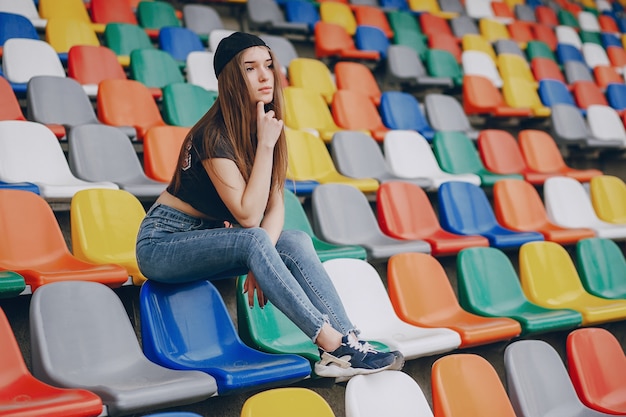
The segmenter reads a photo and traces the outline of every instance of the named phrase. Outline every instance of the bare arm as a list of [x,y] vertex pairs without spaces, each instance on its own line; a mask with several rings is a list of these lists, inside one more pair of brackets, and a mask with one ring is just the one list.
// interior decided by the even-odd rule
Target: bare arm
[[257,105],[257,133],[258,143],[251,173],[247,184],[234,162],[224,158],[211,159],[203,162],[208,173],[218,193],[239,224],[244,227],[256,227],[261,225],[261,221],[266,211],[271,204],[270,197],[270,192],[274,147],[283,128],[283,121],[275,118],[272,110],[266,113],[260,101]]

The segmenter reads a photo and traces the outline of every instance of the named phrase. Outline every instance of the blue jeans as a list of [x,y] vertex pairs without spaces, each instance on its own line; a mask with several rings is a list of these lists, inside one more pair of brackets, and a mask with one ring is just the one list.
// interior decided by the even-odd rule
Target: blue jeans
[[203,279],[212,280],[246,274],[252,271],[265,296],[310,338],[315,341],[323,324],[327,322],[344,335],[355,330],[329,277],[318,257],[309,236],[302,231],[292,230],[282,232],[275,246],[263,228],[231,228],[221,227],[214,222],[194,217],[168,206],[156,203],[149,210],[140,227],[136,247],[136,255],[140,270],[148,279],[166,283],[180,283]]

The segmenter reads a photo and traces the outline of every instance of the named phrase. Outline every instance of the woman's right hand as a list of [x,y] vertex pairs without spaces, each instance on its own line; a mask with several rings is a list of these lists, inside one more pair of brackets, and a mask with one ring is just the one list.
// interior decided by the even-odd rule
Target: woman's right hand
[[273,148],[277,142],[283,127],[284,121],[276,119],[274,110],[270,110],[265,113],[264,103],[260,100],[257,104],[257,137],[259,146],[264,146],[269,148]]

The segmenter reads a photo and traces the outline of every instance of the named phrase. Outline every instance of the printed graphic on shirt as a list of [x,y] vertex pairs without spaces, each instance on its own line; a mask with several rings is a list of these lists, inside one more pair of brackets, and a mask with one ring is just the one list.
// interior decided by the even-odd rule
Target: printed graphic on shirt
[[182,170],[185,171],[191,168],[191,150],[192,144],[190,140],[185,147],[184,154],[184,161],[182,165]]

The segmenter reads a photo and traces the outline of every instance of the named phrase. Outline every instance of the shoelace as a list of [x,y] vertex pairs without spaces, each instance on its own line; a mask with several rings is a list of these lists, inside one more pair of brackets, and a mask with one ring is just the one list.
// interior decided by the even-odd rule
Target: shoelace
[[362,353],[371,353],[375,354],[378,353],[371,344],[365,341],[361,341],[359,340],[355,341],[353,340],[349,340],[348,342],[350,347]]

